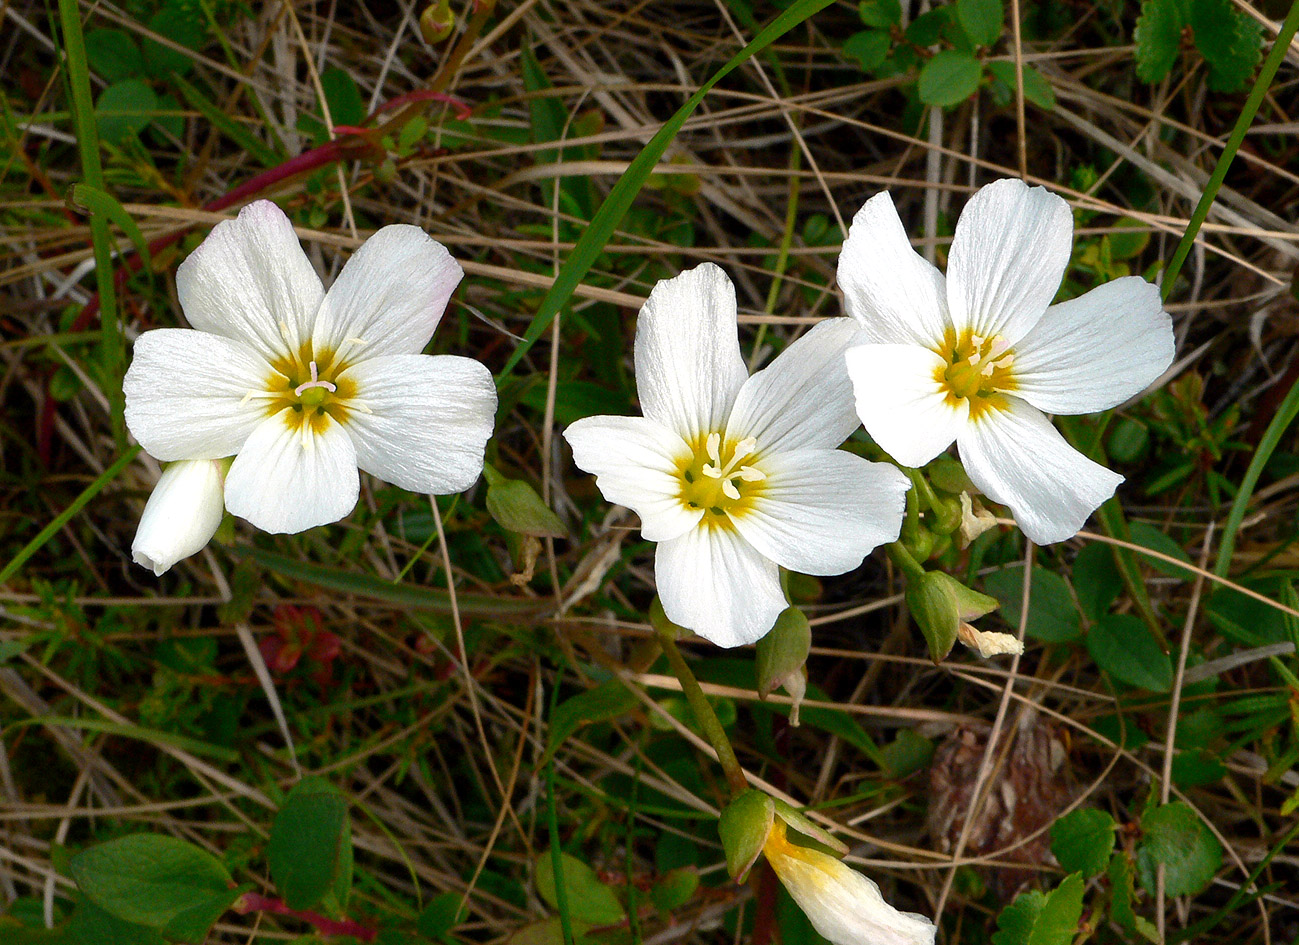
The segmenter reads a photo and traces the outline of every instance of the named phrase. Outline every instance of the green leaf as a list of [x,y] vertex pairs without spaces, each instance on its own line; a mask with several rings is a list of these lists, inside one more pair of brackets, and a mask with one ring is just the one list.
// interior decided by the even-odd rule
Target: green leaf
[[[196,51],[204,44],[206,37],[206,22],[197,11],[197,6],[182,0],[168,0],[150,19],[148,23],[150,30],[188,50]],[[194,57],[146,37],[143,44],[146,67],[153,76],[164,79],[173,74],[186,75],[194,68]]]
[[[1081,624],[1078,612],[1065,580],[1057,574],[1040,567],[1034,567],[1032,577],[1026,635],[1045,642],[1061,642],[1073,640],[1081,635]],[[1023,589],[1023,569],[1021,564],[988,574],[985,579],[985,590],[1001,602],[1003,618],[1011,628],[1018,628]]]
[[151,258],[147,241],[135,221],[111,194],[83,183],[74,184],[70,192],[71,203],[83,212],[100,214],[119,227],[131,241],[135,249],[139,253],[146,268],[151,265]]
[[902,10],[899,0],[863,0],[859,5],[859,14],[861,21],[865,26],[885,31],[901,23]]
[[[1024,64],[1023,70],[1024,92],[1026,100],[1046,110],[1052,109],[1056,103],[1053,89],[1040,72],[1030,65]],[[1006,85],[1012,95],[1015,87],[1015,63],[1007,61],[998,60],[987,63],[988,71],[999,81]]]
[[[593,870],[587,864],[563,852],[560,857],[562,863],[563,881],[567,904],[573,919],[595,925],[611,925],[619,923],[626,918],[626,912],[613,890],[601,882]],[[551,854],[548,849],[537,860],[536,884],[538,895],[553,908],[557,908],[556,881]]]
[[1115,845],[1115,821],[1107,812],[1093,808],[1082,808],[1072,812],[1056,821],[1050,829],[1051,850],[1065,872],[1080,873],[1085,877],[1093,876],[1104,870]]
[[939,40],[945,27],[950,21],[950,8],[946,6],[940,6],[915,18],[908,26],[904,34],[907,41],[917,46],[926,47],[936,44]]
[[1256,21],[1237,10],[1229,0],[1190,0],[1189,19],[1196,46],[1210,66],[1208,85],[1211,90],[1222,92],[1239,92],[1251,76],[1261,57],[1262,51],[1262,27]]
[[1143,887],[1149,892],[1155,891],[1157,864],[1165,866],[1165,892],[1170,896],[1193,895],[1205,889],[1222,863],[1222,849],[1215,836],[1187,804],[1176,801],[1150,811],[1141,820],[1142,840],[1137,852],[1136,867]]
[[634,159],[614,186],[582,233],[543,299],[537,313],[525,332],[524,341],[518,345],[498,376],[498,386],[512,371],[570,298],[604,248],[669,145],[708,93],[724,78],[754,55],[765,49],[788,32],[830,4],[833,0],[795,0],[750,42],[709,78],[661,128]]
[[415,924],[418,933],[428,938],[440,941],[450,941],[449,936],[452,930],[464,919],[466,912],[461,906],[461,895],[453,892],[444,892],[433,898],[420,913]]
[[1169,655],[1162,651],[1144,623],[1133,614],[1108,614],[1092,626],[1087,635],[1086,646],[1096,664],[1116,679],[1131,686],[1161,693],[1170,691],[1173,681],[1173,671]]
[[72,858],[69,871],[86,898],[101,909],[126,922],[159,930],[170,937],[201,941],[211,926],[240,893],[231,887],[231,876],[219,860],[196,846],[169,836],[143,833],[131,835],[87,849]]
[[[1181,546],[1165,533],[1145,522],[1131,522],[1130,527],[1130,537],[1132,542],[1145,548],[1190,564],[1192,559]],[[1194,580],[1195,576],[1194,572],[1159,558],[1141,555],[1138,551],[1138,558],[1149,565],[1152,569],[1161,574],[1186,580]]]
[[1091,621],[1095,622],[1105,614],[1123,589],[1122,577],[1110,547],[1100,542],[1094,542],[1084,547],[1075,558],[1071,571],[1072,584],[1077,594],[1081,612]]
[[246,151],[265,167],[271,167],[281,163],[282,159],[274,150],[263,143],[240,123],[235,121],[219,107],[208,99],[200,90],[179,76],[173,76],[170,83],[178,88],[188,105],[203,115],[206,120],[212,124],[241,148]]
[[843,51],[849,57],[855,60],[864,71],[872,71],[881,65],[887,57],[890,50],[892,41],[889,34],[881,30],[872,29],[855,33],[844,42]]
[[[1122,260],[1132,259],[1145,250],[1150,241],[1151,235],[1147,224],[1132,217],[1124,216],[1115,221],[1114,228],[1108,235],[1110,242],[1112,258]],[[1110,457],[1125,462],[1137,458],[1137,451],[1132,451],[1126,456],[1116,454],[1114,447],[1114,434],[1111,433]],[[1117,426],[1128,424],[1137,426],[1143,434],[1147,433],[1146,427],[1138,422],[1129,418],[1123,418]]]
[[123,31],[112,29],[96,29],[85,33],[86,56],[92,69],[108,84],[139,76],[145,72],[144,60],[133,38]]
[[697,870],[690,867],[684,867],[671,870],[659,879],[651,889],[651,897],[660,913],[666,914],[687,904],[692,900],[700,885],[700,878]]
[[330,67],[322,72],[320,76],[321,86],[325,94],[333,125],[357,125],[365,118],[365,109],[361,94],[356,82],[347,71],[338,67]]
[[[1149,431],[1146,425],[1132,418],[1121,418],[1112,425],[1107,437],[1109,457],[1117,463],[1133,462],[1139,459],[1149,442]],[[1111,253],[1115,258],[1119,258],[1120,249],[1127,250],[1131,244],[1131,238],[1128,234],[1111,233],[1110,237]],[[1143,247],[1136,247],[1130,255],[1136,255]],[[1143,236],[1148,238],[1149,233],[1138,233],[1131,236]]]
[[141,79],[128,79],[110,85],[100,94],[95,106],[95,115],[100,137],[120,147],[137,136],[152,121],[157,110],[157,97],[151,88]]
[[[127,922],[98,907],[86,899],[81,899],[67,925],[66,935],[54,940],[62,945],[162,945],[165,941],[157,929]],[[2,940],[9,944],[12,940],[1,924],[0,930],[5,934]],[[16,945],[21,945],[23,938],[16,938]]]
[[956,0],[956,9],[958,21],[972,42],[981,46],[990,46],[1000,38],[1004,23],[1004,9],[1002,0]]
[[1018,896],[998,917],[998,931],[992,935],[992,945],[1071,945],[1082,913],[1084,885],[1082,877],[1075,873],[1066,877],[1056,889],[1047,894],[1035,890]]
[[1136,49],[1136,74],[1141,80],[1151,84],[1161,81],[1168,73],[1176,59],[1180,48],[1183,23],[1177,0],[1145,0],[1134,31],[1134,38]]
[[639,703],[627,686],[615,679],[611,679],[595,687],[570,698],[557,705],[552,713],[548,734],[548,746],[539,766],[545,765],[567,738],[583,725],[620,717],[636,709]]
[[348,802],[336,788],[322,777],[306,777],[294,786],[274,820],[267,848],[267,857],[272,878],[289,908],[300,910],[310,909],[332,892],[340,906],[344,905],[351,885],[352,848]]
[[939,52],[922,67],[919,78],[918,89],[920,100],[928,105],[948,107],[960,103],[977,91],[983,68],[973,55],[955,50],[944,50]]

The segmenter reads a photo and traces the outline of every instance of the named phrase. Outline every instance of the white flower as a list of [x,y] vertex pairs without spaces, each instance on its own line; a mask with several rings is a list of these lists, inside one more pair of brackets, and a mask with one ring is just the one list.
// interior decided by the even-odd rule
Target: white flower
[[835,945],[933,945],[937,929],[931,921],[918,914],[901,912],[884,901],[876,883],[837,859],[817,850],[791,843],[786,837],[786,825],[777,817],[763,849],[764,854],[778,877],[819,934]]
[[214,460],[176,461],[166,467],[146,504],[132,546],[133,561],[159,576],[180,560],[196,553],[209,542],[221,521],[223,509],[222,472],[220,461]]
[[1170,319],[1162,309],[1158,288],[1138,277],[1125,277],[1100,286],[1074,300],[1051,306],[1071,256],[1072,218],[1067,202],[1043,189],[1010,178],[985,186],[969,201],[955,230],[946,278],[913,251],[887,192],[871,198],[855,217],[838,266],[848,313],[860,323],[869,342],[846,355],[864,427],[879,445],[905,466],[923,466],[955,441],[970,479],[989,497],[1011,508],[1023,532],[1037,543],[1061,541],[1075,534],[1090,513],[1112,495],[1122,477],[1087,459],[1064,441],[1044,413],[1077,414],[1108,409],[1139,393],[1167,368],[1175,353]]
[[575,422],[565,433],[579,467],[594,474],[605,498],[639,513],[643,538],[658,543],[654,573],[666,617],[723,647],[751,643],[766,634],[787,604],[780,588],[778,566],[815,575],[840,574],[858,565],[871,549],[898,536],[909,479],[894,466],[872,463],[837,448],[857,425],[842,354],[859,335],[849,318],[821,322],[786,349],[769,367],[749,377],[739,351],[735,294],[730,280],[717,266],[706,264],[658,284],[640,312],[635,345],[635,373],[643,417],[596,416]]
[[421,355],[463,273],[444,247],[412,225],[384,226],[353,254],[327,293],[309,262],[285,214],[267,200],[245,206],[236,219],[220,223],[177,270],[177,292],[187,319],[194,329],[158,329],[139,336],[125,384],[127,426],[146,451],[160,460],[235,458],[225,483],[226,508],[268,532],[291,533],[338,520],[353,510],[359,492],[358,468],[414,492],[443,494],[466,489],[480,473],[496,407],[494,383],[484,365],[466,357]]

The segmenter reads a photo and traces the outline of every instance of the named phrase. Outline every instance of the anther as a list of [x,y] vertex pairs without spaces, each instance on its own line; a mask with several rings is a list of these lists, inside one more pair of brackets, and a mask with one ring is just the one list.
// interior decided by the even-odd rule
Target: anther
[[319,387],[327,390],[331,393],[336,392],[337,386],[331,382],[319,380],[318,375],[317,363],[313,360],[309,364],[311,375],[311,380],[297,387],[294,391],[295,396],[301,396],[305,390]]

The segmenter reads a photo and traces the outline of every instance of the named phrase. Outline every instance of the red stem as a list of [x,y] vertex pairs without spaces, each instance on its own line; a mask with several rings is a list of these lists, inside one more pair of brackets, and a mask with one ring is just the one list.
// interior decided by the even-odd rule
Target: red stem
[[311,911],[295,910],[287,906],[282,900],[250,892],[241,896],[232,907],[236,913],[243,915],[258,911],[300,919],[315,927],[322,935],[329,936],[349,935],[365,942],[372,942],[377,936],[377,931],[352,920],[334,920]]

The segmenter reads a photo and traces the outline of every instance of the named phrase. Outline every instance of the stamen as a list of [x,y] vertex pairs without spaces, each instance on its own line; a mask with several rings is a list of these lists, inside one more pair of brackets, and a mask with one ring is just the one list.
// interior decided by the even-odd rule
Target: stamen
[[719,433],[715,432],[709,435],[706,442],[706,448],[707,454],[714,464],[720,466],[720,457],[719,453],[721,440]]
[[751,482],[762,481],[767,478],[764,473],[752,466],[741,466],[738,472],[739,477],[744,481]]
[[733,500],[740,500],[740,494],[737,488],[734,484],[732,480],[728,478],[722,483],[722,491],[727,497]]
[[998,336],[993,341],[987,357],[994,359],[1011,347],[1004,337]]
[[309,389],[320,387],[325,389],[332,393],[337,392],[337,386],[331,382],[319,380],[318,375],[317,363],[313,360],[309,364],[311,375],[311,380],[301,385],[294,390],[295,396],[301,396],[303,392]]

